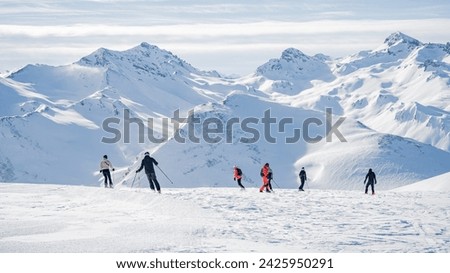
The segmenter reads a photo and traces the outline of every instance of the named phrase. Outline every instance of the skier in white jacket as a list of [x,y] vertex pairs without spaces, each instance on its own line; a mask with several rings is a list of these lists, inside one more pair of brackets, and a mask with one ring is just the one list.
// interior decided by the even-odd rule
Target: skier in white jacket
[[113,183],[111,177],[110,168],[113,172],[115,170],[112,165],[112,164],[108,159],[107,155],[105,155],[104,154],[103,159],[100,164],[100,173],[103,173],[104,179],[105,177],[104,184],[105,182],[105,187],[108,187],[108,179],[109,181],[109,187],[111,188],[113,187]]

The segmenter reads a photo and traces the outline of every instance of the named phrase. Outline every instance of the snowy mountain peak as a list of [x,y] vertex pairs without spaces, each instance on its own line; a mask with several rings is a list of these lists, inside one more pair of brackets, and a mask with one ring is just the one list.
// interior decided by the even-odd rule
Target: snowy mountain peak
[[314,57],[315,58],[322,61],[323,62],[327,62],[332,60],[333,59],[329,56],[321,53],[317,54],[315,54]]
[[153,48],[158,48],[157,46],[151,45],[150,44],[146,42],[142,42],[140,45],[140,47],[145,48],[150,48],[148,49]]
[[[389,36],[379,49],[361,52],[343,59],[333,60],[322,54],[308,55],[295,48],[288,48],[259,67],[256,73],[240,78],[230,79],[198,70],[170,52],[144,42],[124,51],[100,48],[77,63],[63,66],[30,65],[6,78],[0,78],[0,143],[8,143],[0,146],[0,181],[50,182],[54,183],[99,185],[98,163],[102,154],[108,154],[117,169],[115,181],[131,181],[143,150],[150,151],[174,181],[184,182],[173,187],[230,186],[229,177],[233,163],[241,166],[248,175],[243,181],[253,188],[260,185],[259,171],[261,164],[270,160],[282,186],[292,188],[296,186],[297,169],[306,165],[312,188],[354,189],[361,186],[361,180],[369,167],[377,171],[381,189],[392,188],[450,171],[445,162],[450,162],[450,98],[449,94],[450,44],[424,44],[399,32]],[[120,141],[113,143],[100,143],[100,139],[112,137],[102,126],[110,118],[125,120],[125,108],[132,117],[156,122],[132,127],[127,141],[124,132]],[[346,117],[339,130],[348,142],[338,141],[335,136],[331,142],[309,143],[303,134],[305,128],[312,130],[310,136],[325,136],[328,117],[324,112],[326,108],[333,108],[333,125],[342,117]],[[228,126],[234,118],[246,122],[250,116],[258,119],[253,129],[261,136],[257,142],[250,142],[244,126],[224,129],[212,138],[205,130],[214,128],[205,125],[214,120]],[[179,135],[163,124],[179,111],[181,118],[188,116],[190,109],[196,109],[193,118],[200,118],[191,135],[190,124],[180,128]],[[267,136],[263,119],[268,109],[279,125],[273,123]],[[303,126],[312,119],[321,121],[325,126]],[[268,141],[269,134],[277,139],[273,144]],[[222,137],[222,142],[212,143]],[[287,143],[296,137],[295,143]]]
[[294,48],[288,48],[282,52],[281,58],[277,59],[271,59],[266,63],[257,68],[257,74],[260,75],[265,76],[270,79],[281,79],[279,78],[287,79],[291,79],[300,77],[309,76],[309,72],[322,68],[326,65],[321,58],[312,57],[305,54],[299,50]]
[[390,35],[385,39],[384,44],[388,45],[389,46],[393,46],[398,44],[403,43],[409,44],[414,46],[418,46],[422,44],[419,40],[413,38],[401,32],[395,32]]
[[306,61],[311,60],[311,57],[308,56],[301,51],[297,49],[293,48],[289,48],[285,50],[282,53],[281,59],[282,59],[288,62],[302,61]]
[[337,66],[338,67],[337,72],[343,75],[347,75],[360,69],[382,64],[384,68],[397,65],[401,63],[411,55],[410,54],[425,46],[420,41],[409,36],[401,32],[395,32],[388,36],[380,46],[374,50],[362,51],[357,54],[344,58],[340,62]]
[[273,91],[288,94],[296,94],[302,90],[312,87],[311,81],[315,80],[324,81],[332,81],[334,78],[329,67],[325,62],[326,56],[323,55],[309,56],[297,49],[293,48],[288,48],[282,52],[280,59],[271,59],[266,63],[257,68],[256,75],[262,77],[267,80],[259,83],[254,87],[266,91]]
[[156,75],[166,77],[174,72],[181,73],[183,72],[200,74],[200,71],[170,52],[145,42],[142,42],[140,45],[124,51],[115,51],[103,48],[98,49],[89,55],[81,59],[77,64],[85,66],[105,67],[116,71],[131,70],[135,71],[139,73],[147,72]]
[[113,54],[111,51],[105,48],[100,48],[95,51],[89,55],[82,58],[78,63],[78,64],[94,66],[105,66],[110,63],[108,56],[112,56]]

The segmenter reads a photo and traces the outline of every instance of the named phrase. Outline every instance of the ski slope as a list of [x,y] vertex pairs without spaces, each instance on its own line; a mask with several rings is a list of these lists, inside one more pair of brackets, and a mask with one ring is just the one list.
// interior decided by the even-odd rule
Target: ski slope
[[450,171],[449,173],[445,173],[441,175],[437,176],[421,181],[402,187],[395,189],[397,191],[429,191],[446,192],[450,192]]
[[363,186],[361,182],[361,191],[324,190],[308,189],[304,192],[298,192],[294,189],[275,189],[275,194],[259,193],[255,187],[249,187],[244,191],[234,188],[188,188],[168,189],[163,187],[163,194],[156,194],[147,189],[132,189],[125,187],[110,189],[80,186],[1,183],[0,188],[0,252],[90,252],[147,252],[151,253],[170,252],[184,253],[275,252],[345,252],[349,253],[370,252],[402,253],[409,252],[435,252],[448,253],[450,249],[450,193],[418,191],[407,192],[381,191],[374,196],[362,194]]

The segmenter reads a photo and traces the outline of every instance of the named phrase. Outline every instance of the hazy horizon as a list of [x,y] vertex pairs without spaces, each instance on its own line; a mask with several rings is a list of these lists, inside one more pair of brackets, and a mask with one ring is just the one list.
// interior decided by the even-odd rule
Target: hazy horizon
[[285,48],[294,47],[310,55],[321,53],[335,58],[374,48],[383,43],[384,39],[393,32],[400,31],[424,42],[447,43],[450,39],[449,1],[387,1],[364,3],[357,1],[275,1],[215,1],[214,5],[206,1],[138,1],[95,0],[91,1],[29,1],[15,2],[9,1],[0,1],[0,45],[2,49],[0,71],[19,69],[25,65],[37,63],[53,65],[62,65],[72,63],[101,47],[117,50],[124,50],[146,42],[170,51],[201,70],[216,70],[225,74],[237,73],[242,75],[250,73],[269,59],[278,57]]

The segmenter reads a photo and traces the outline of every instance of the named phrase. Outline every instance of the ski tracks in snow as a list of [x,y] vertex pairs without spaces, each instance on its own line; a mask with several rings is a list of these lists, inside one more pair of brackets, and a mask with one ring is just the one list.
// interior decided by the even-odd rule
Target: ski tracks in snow
[[[332,191],[312,190],[304,192],[298,192],[294,190],[276,190],[274,194],[260,193],[255,188],[244,191],[233,189],[212,189],[207,188],[190,191],[173,197],[185,200],[191,200],[221,219],[220,224],[216,226],[215,237],[230,242],[226,251],[315,252],[448,252],[450,248],[449,216],[450,202],[449,193],[437,193],[417,192],[409,193],[381,192],[374,196],[354,191]],[[196,198],[197,194],[203,198]]]
[[147,189],[132,189],[126,188],[110,189],[76,186],[0,184],[0,252],[253,252],[450,252],[450,192],[380,192],[374,196],[355,191],[310,190],[299,192],[293,189],[276,189],[276,193],[259,193],[257,188],[248,188],[244,191],[234,188],[213,188],[163,189],[163,194],[156,194]]
[[0,184],[0,218],[2,222],[0,229],[0,252],[200,252],[209,250],[203,242],[205,229],[208,225],[200,221],[207,212],[200,209],[190,202],[176,201],[169,196],[156,194],[147,189],[110,189],[74,186]]

